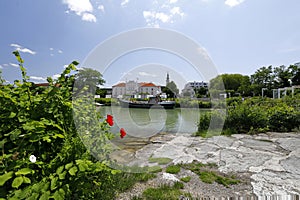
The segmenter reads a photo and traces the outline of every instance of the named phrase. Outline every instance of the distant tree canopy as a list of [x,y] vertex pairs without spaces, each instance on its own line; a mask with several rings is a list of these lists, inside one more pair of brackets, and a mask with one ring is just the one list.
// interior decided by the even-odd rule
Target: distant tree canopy
[[247,95],[249,92],[250,80],[249,76],[247,76],[239,74],[221,74],[223,75],[218,75],[217,77],[210,80],[210,89],[214,90],[227,91],[227,92],[232,94],[235,93],[239,93]]
[[163,93],[164,91],[167,95],[167,97],[172,98],[176,97],[179,92],[179,88],[178,90],[177,86],[174,81],[170,81],[172,82],[169,82],[163,90]]
[[102,85],[106,82],[105,81],[103,78],[101,73],[96,70],[89,68],[83,68],[77,71],[79,72],[75,75],[75,88],[81,90],[85,87],[89,90],[87,91],[93,94],[95,93],[98,85]]

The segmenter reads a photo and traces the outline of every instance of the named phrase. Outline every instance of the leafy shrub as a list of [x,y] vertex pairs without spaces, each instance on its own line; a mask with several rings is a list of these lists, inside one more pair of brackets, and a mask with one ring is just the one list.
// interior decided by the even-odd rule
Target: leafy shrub
[[[230,105],[227,110],[227,114],[224,125],[223,134],[228,135],[235,133],[245,133],[254,134],[259,132],[274,131],[282,132],[287,131],[291,131],[295,129],[299,129],[300,123],[300,102],[297,97],[288,97],[281,99],[255,98],[250,98],[245,101],[239,102],[238,98],[230,98]],[[213,126],[213,124],[221,124],[221,119],[218,121],[220,117],[216,111],[211,111],[210,113],[206,113],[200,117],[200,121],[198,125],[198,133],[195,135],[206,136],[207,131],[209,127],[214,130],[221,127]],[[213,115],[215,120],[217,122],[211,122]]]
[[[0,157],[0,187],[0,198],[11,199],[112,199],[114,191],[108,194],[108,188],[111,190],[112,182],[112,174],[119,172],[110,168],[103,162],[98,161],[91,155],[92,151],[99,152],[99,149],[95,149],[87,150],[84,145],[81,139],[100,145],[104,138],[112,138],[108,126],[106,122],[99,122],[92,124],[92,119],[83,117],[81,120],[85,123],[93,125],[91,132],[86,134],[86,138],[79,138],[77,131],[83,131],[76,129],[73,119],[72,88],[76,76],[70,75],[71,71],[76,69],[77,61],[72,62],[55,82],[50,77],[48,79],[49,86],[44,88],[40,87],[36,87],[33,83],[29,82],[26,74],[26,70],[23,66],[23,61],[18,52],[13,52],[19,62],[23,80],[22,81],[15,81],[13,85],[5,85],[1,87],[0,94],[0,147],[2,153]],[[92,115],[96,115],[95,110],[93,113],[93,104],[87,104],[84,110]],[[103,156],[109,152],[109,148],[102,150]],[[98,133],[97,137],[90,135]]]
[[270,130],[282,132],[289,131],[289,132],[296,128],[299,128],[300,122],[300,117],[299,112],[296,111],[293,107],[289,106],[284,103],[277,106],[273,107],[268,110],[269,120],[269,124]]

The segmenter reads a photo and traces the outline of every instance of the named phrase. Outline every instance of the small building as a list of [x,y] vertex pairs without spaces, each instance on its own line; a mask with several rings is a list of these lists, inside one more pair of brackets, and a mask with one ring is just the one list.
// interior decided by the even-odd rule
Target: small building
[[156,85],[153,83],[149,83],[143,82],[139,83],[136,81],[129,81],[127,82],[122,82],[112,86],[112,97],[117,98],[119,98],[125,96],[141,96],[141,98],[144,98],[149,96],[154,96],[160,93],[161,93],[161,86]]

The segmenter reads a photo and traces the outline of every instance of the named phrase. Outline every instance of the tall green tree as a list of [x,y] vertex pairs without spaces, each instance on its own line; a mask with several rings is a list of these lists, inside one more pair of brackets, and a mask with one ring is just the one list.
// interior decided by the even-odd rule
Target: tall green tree
[[174,98],[178,95],[179,91],[179,88],[178,90],[177,86],[174,81],[170,81],[172,82],[169,82],[163,90],[163,92],[164,92],[168,95],[166,96],[170,98]]

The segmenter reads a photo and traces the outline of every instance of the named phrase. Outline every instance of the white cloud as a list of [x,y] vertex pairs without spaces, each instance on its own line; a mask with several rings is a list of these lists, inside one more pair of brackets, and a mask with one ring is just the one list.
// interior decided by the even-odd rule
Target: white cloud
[[8,67],[10,65],[8,64],[3,64],[3,66]]
[[137,73],[141,76],[144,76],[157,77],[157,75],[148,73],[146,72],[139,72]]
[[54,56],[55,55],[51,53],[50,56]]
[[17,48],[21,48],[21,46],[17,44],[12,43],[10,46]]
[[12,43],[11,45],[10,43],[10,46],[16,48],[14,49],[20,52],[27,53],[34,55],[36,54],[36,52],[27,48],[24,47],[18,44],[16,44]]
[[55,50],[53,48],[49,48],[50,52],[51,51]]
[[146,23],[148,26],[155,27],[160,27],[158,26],[162,23],[173,23],[177,20],[182,18],[185,15],[181,8],[177,6],[172,5],[178,1],[176,0],[168,0],[167,3],[161,3],[158,1],[154,1],[156,2],[152,3],[156,5],[152,7],[154,7],[157,9],[145,10],[143,12],[143,16],[146,21]]
[[3,69],[2,65],[0,65],[0,69]]
[[46,78],[42,77],[34,76],[30,76],[30,79],[38,81],[46,81]]
[[96,18],[95,15],[91,14],[93,11],[93,7],[90,1],[91,0],[63,0],[63,4],[67,4],[68,6],[69,11],[66,11],[66,13],[69,13],[71,11],[76,13],[76,15],[81,16],[83,21],[96,22]]
[[58,50],[58,53],[62,54],[64,52],[62,50]]
[[19,65],[14,63],[9,63],[9,65],[15,67],[19,67]]
[[170,0],[170,4],[177,3],[178,0]]
[[82,18],[83,21],[96,22],[97,20],[95,16],[96,15],[94,15],[90,13],[83,13]]
[[182,12],[180,7],[175,7],[173,8],[169,11],[173,14],[171,15],[180,15],[182,18],[184,15],[184,13]]
[[105,10],[105,9],[103,5],[100,5],[96,8],[98,8],[98,10],[102,11],[104,14]]
[[244,0],[226,0],[225,3],[227,5],[231,7],[234,7],[244,2]]
[[129,0],[123,0],[121,3],[121,5],[122,7],[126,6],[129,2]]

